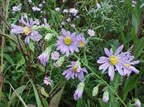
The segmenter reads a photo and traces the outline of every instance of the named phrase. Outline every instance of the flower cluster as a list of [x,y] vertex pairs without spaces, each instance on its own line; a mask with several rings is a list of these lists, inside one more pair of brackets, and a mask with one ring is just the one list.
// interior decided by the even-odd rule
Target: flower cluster
[[127,75],[128,76],[133,72],[135,72],[137,74],[139,73],[139,69],[138,71],[134,66],[134,65],[139,63],[139,60],[135,61],[132,60],[134,60],[134,56],[131,55],[130,51],[124,52],[122,52],[122,50],[124,46],[122,45],[119,47],[118,48],[114,53],[112,49],[108,50],[107,48],[104,49],[105,53],[108,56],[106,57],[104,56],[100,57],[98,61],[96,62],[102,65],[99,68],[100,71],[101,69],[104,73],[108,68],[108,75],[109,75],[111,80],[115,79],[114,78],[115,71],[118,71],[120,75],[125,76]]
[[68,58],[69,54],[75,52],[73,51],[78,52],[79,52],[78,46],[79,47],[84,47],[86,43],[86,41],[83,35],[76,35],[76,33],[72,33],[69,31],[64,30],[66,29],[62,29],[61,32],[61,36],[58,37],[57,44],[56,43],[57,47],[57,50],[61,50],[59,51],[63,54],[67,54],[66,55]]

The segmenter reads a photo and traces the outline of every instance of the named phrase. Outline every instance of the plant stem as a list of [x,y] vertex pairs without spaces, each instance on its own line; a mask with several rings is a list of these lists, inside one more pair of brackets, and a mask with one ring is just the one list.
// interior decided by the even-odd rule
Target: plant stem
[[113,90],[114,90],[105,80],[95,73],[95,71],[94,71],[87,65],[83,62],[82,62],[90,71],[94,73],[95,76],[101,80],[104,84],[108,86],[112,93],[116,95],[116,96],[119,100],[124,106],[124,107],[128,107],[127,106],[117,93],[114,92]]
[[[0,67],[0,100],[1,100],[1,96],[2,96],[2,81],[3,81],[3,76],[2,76],[2,73],[3,73],[3,68],[4,68],[4,45],[5,45],[5,39],[4,36],[2,36],[2,43],[1,43],[1,67]],[[5,0],[3,1],[3,7],[2,8],[3,9],[3,13],[1,17],[3,18],[4,17],[4,20],[7,20],[8,17],[8,7],[9,7],[9,0]],[[4,22],[2,23],[2,32],[5,33],[6,30],[6,26],[5,26]],[[5,17],[4,16],[5,16]]]

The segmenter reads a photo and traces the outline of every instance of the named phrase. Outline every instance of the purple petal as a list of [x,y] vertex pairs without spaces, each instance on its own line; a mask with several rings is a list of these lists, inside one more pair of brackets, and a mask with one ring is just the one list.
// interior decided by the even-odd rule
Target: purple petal
[[116,68],[120,75],[124,76],[125,75],[121,67],[118,67],[121,65],[116,65]]
[[99,70],[103,70],[102,69],[105,71],[108,67],[109,66],[111,66],[107,63],[102,64],[99,68]]
[[115,53],[115,55],[118,55],[122,50],[124,46],[125,45],[120,45],[122,46],[119,46]]
[[135,61],[129,63],[132,65],[134,65],[139,63],[139,60]]
[[68,36],[67,33],[67,31],[66,30],[62,28],[61,31],[62,35],[64,36]]
[[27,26],[29,26],[29,23],[27,18],[25,22],[24,17],[20,17],[22,18],[18,21]]
[[125,75],[129,76],[130,75],[132,71],[127,69],[124,69],[124,71]]
[[107,59],[103,60],[99,59],[98,61],[97,59],[97,63],[102,64],[103,63],[107,63],[109,61]]
[[30,38],[28,35],[25,39],[25,43],[28,44],[29,44]]
[[12,24],[11,26],[12,28],[11,33],[18,34],[23,33],[23,27]]
[[138,71],[135,67],[131,66],[129,68],[137,74],[139,73],[139,69]]
[[34,41],[39,41],[42,37],[37,31],[33,31],[30,35],[30,38]]
[[84,76],[83,72],[81,72],[78,74],[78,78],[81,82],[84,78]]
[[105,53],[107,56],[111,56],[113,54],[106,48],[104,48]]
[[110,80],[113,80],[114,78],[114,66],[111,65],[110,67],[109,65],[108,74],[110,76]]
[[82,71],[86,73],[88,73],[86,68],[82,68]]
[[73,53],[75,49],[74,46],[69,46],[69,51],[70,49],[71,53]]

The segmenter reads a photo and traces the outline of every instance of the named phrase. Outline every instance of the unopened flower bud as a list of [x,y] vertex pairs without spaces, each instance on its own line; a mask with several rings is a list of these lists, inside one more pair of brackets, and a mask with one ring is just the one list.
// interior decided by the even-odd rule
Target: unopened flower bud
[[77,86],[77,88],[74,94],[74,99],[77,100],[82,97],[84,89],[85,84],[83,83],[85,82],[80,82]]
[[59,9],[61,8],[57,7],[54,9],[58,12],[61,10]]
[[96,5],[97,9],[101,8],[101,5],[98,3],[96,3]]
[[134,102],[135,100],[135,107],[141,107],[141,103],[139,99],[135,99]]
[[104,93],[102,98],[103,102],[108,103],[109,99],[109,92],[106,90]]
[[96,96],[98,93],[99,83],[98,85],[94,87],[92,92],[92,96]]
[[56,62],[57,63],[54,63],[55,68],[56,67],[60,67],[63,63],[65,59],[65,56],[63,56],[59,58]]
[[51,33],[47,33],[44,39],[47,41],[50,41],[53,36],[53,34]]

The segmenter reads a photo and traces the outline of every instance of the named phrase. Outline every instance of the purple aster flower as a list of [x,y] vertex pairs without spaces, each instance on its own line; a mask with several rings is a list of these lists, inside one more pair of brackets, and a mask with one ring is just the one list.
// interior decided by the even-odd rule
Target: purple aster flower
[[71,63],[72,64],[67,67],[71,67],[70,68],[64,71],[63,74],[64,76],[65,74],[65,77],[67,80],[71,78],[74,79],[74,77],[77,77],[81,82],[84,78],[84,73],[88,73],[87,72],[86,68],[82,68],[81,69],[80,64],[77,60],[76,62],[72,61]]
[[73,16],[76,16],[78,14],[78,10],[74,8],[70,8],[69,12],[73,14]]
[[87,29],[89,30],[87,31],[88,35],[92,37],[93,36],[95,36],[95,31],[91,29]]
[[41,63],[41,65],[42,63],[45,67],[48,62],[49,58],[49,55],[46,51],[42,53],[42,54],[37,57],[39,59]]
[[12,7],[12,10],[14,13],[20,11],[21,10],[21,6],[19,5],[17,6]]
[[134,56],[130,55],[130,53],[129,53],[125,54],[125,56],[123,58],[124,62],[125,60],[125,65],[124,63],[125,67],[123,67],[123,68],[125,75],[129,76],[132,72],[132,71],[136,73],[137,75],[139,72],[139,70],[138,70],[133,66],[139,63],[139,60],[133,61],[134,60]]
[[86,41],[83,35],[79,35],[76,37],[78,42],[78,47],[84,47],[86,45]]
[[74,94],[74,99],[77,100],[81,98],[82,98],[83,93],[85,84],[83,83],[85,82],[80,82],[77,86],[77,88]]
[[51,77],[45,76],[43,81],[44,83],[44,84],[48,85],[52,85],[53,81],[49,78]]
[[34,11],[41,11],[41,9],[35,6],[33,6],[32,9]]
[[42,52],[42,54],[38,56],[38,58],[43,65],[45,66],[47,63],[49,58],[48,54],[44,52],[43,54]]
[[77,44],[77,41],[75,35],[76,37],[76,33],[70,33],[70,32],[63,29],[61,31],[61,36],[58,37],[58,40],[56,46],[57,44],[57,50],[61,50],[59,51],[64,54],[65,53],[67,57],[69,56],[70,52],[73,53],[74,51],[79,52]]
[[11,33],[18,34],[23,34],[27,37],[25,39],[25,43],[27,43],[28,44],[30,39],[34,41],[39,41],[42,37],[38,32],[32,29],[33,25],[35,25],[39,22],[36,20],[36,21],[32,19],[30,19],[30,22],[26,17],[25,20],[22,16],[20,22],[25,26],[18,26],[13,24],[11,25],[12,29],[11,28]]
[[55,51],[52,53],[51,52],[51,57],[53,60],[57,60],[60,56],[59,52]]
[[115,52],[115,54],[112,49],[108,50],[107,48],[104,49],[105,53],[107,56],[107,57],[104,56],[100,57],[98,61],[96,62],[102,65],[99,67],[99,70],[103,70],[103,72],[107,70],[108,68],[108,75],[109,75],[111,80],[113,80],[115,72],[116,69],[118,71],[120,75],[124,76],[125,74],[123,70],[121,69],[125,66],[121,63],[124,63],[122,59],[121,58],[123,54],[121,54],[122,48],[123,50],[123,45],[122,45],[119,47],[118,48]]
[[51,47],[47,47],[43,53],[37,57],[44,66],[46,66],[46,65],[48,62],[51,50]]

